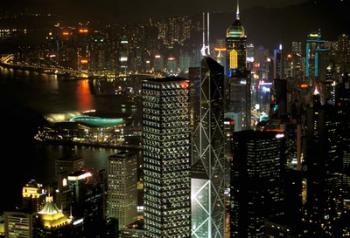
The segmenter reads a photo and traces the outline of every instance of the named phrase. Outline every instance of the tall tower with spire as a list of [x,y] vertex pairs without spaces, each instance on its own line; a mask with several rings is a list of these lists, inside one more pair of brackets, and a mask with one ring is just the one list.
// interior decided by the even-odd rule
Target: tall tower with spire
[[247,53],[247,38],[245,30],[240,21],[240,13],[239,2],[237,1],[236,14],[234,21],[226,30],[226,65],[225,73],[227,77],[225,84],[225,92],[226,102],[225,117],[235,121],[235,131],[238,131],[250,128],[251,120],[251,80],[250,73],[247,69],[246,59]]
[[240,15],[239,0],[237,0],[236,15],[234,20],[232,24],[227,28],[226,33],[227,62],[226,69],[228,76],[233,76],[237,70],[243,72],[246,70],[246,48],[247,44],[246,42],[247,38],[244,27],[242,25],[240,19]]

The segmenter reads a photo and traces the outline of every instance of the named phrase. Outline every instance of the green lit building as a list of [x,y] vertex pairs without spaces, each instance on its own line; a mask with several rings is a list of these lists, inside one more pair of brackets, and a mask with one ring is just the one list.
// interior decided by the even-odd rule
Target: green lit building
[[[251,75],[247,68],[247,37],[245,29],[241,23],[240,18],[240,14],[238,0],[237,3],[236,17],[233,23],[226,29],[226,66],[225,73],[227,78],[225,82],[225,95],[226,99],[225,112],[230,114],[234,114],[238,116],[238,121],[235,121],[235,130],[238,131],[243,129],[249,129],[251,124]],[[235,120],[235,118],[231,118],[229,119]]]
[[232,76],[236,70],[243,72],[246,70],[246,58],[247,52],[246,54],[247,42],[246,44],[247,38],[245,29],[241,23],[240,18],[240,14],[239,5],[237,1],[236,18],[232,24],[227,28],[226,33],[226,38],[227,58],[226,60],[227,64],[226,68],[226,72],[228,76]]

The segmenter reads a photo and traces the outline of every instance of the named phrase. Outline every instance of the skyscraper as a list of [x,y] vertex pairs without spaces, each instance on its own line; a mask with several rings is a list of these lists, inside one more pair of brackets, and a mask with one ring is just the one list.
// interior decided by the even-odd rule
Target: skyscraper
[[107,209],[107,213],[108,217],[112,217],[118,219],[120,228],[123,228],[136,219],[137,211],[136,213],[137,201],[137,153],[128,151],[122,151],[114,155],[110,156],[108,160],[108,182]]
[[104,184],[91,174],[93,173],[87,171],[81,170],[82,171],[77,171],[71,174],[67,177],[67,185],[71,193],[71,198],[72,214],[75,219],[83,219],[85,223],[83,223],[85,235],[87,237],[95,237],[101,234],[104,225],[105,217],[105,199]]
[[340,207],[343,203],[343,190],[336,185],[340,180],[339,176],[343,165],[343,152],[342,144],[343,136],[342,132],[344,129],[343,121],[341,121],[342,116],[340,112],[336,107],[329,104],[325,104],[321,103],[320,94],[315,89],[312,102],[307,109],[306,117],[305,146],[304,156],[307,166],[307,201],[306,205],[307,213],[306,219],[310,225],[314,228],[312,231],[315,237],[327,233],[334,237],[338,237],[335,232],[341,231],[335,225],[342,215],[342,210]]
[[251,78],[250,73],[247,69],[246,56],[247,58],[247,44],[246,42],[247,38],[244,27],[242,25],[240,19],[240,14],[238,0],[237,2],[236,17],[232,25],[227,28],[226,33],[226,67],[225,71],[227,78],[225,82],[225,88],[226,106],[225,112],[227,113],[226,117],[235,120],[235,130],[237,131],[250,128],[251,120]]
[[307,81],[310,85],[314,83],[318,78],[319,74],[319,53],[324,50],[325,50],[324,47],[325,41],[323,40],[320,32],[316,32],[318,33],[313,33],[309,34],[306,42],[305,63],[305,76],[307,80]]
[[273,75],[274,79],[280,79],[284,78],[284,69],[283,65],[284,61],[283,56],[283,48],[282,44],[280,44],[278,49],[274,49],[274,55],[273,62],[274,70]]
[[194,213],[192,215],[192,237],[224,237],[224,210],[225,168],[224,149],[225,140],[224,133],[224,110],[223,106],[224,96],[224,68],[210,57],[205,57],[201,62],[200,97],[199,122],[194,130],[193,153],[192,164],[197,172],[200,171],[200,176],[195,177],[197,191],[192,190],[192,208]]
[[264,223],[266,218],[271,217],[276,217],[283,215],[282,208],[283,197],[281,180],[285,163],[283,155],[283,134],[278,134],[275,132],[250,131],[251,130],[234,133],[233,148],[233,158],[231,166],[231,237],[265,237]]
[[146,237],[153,238],[190,237],[190,217],[191,213],[190,200],[190,132],[189,105],[189,81],[179,78],[171,77],[160,79],[151,79],[143,81],[142,86],[143,112],[144,186],[144,204],[145,208],[144,212]]
[[232,24],[227,28],[226,33],[226,45],[227,51],[226,70],[225,68],[226,73],[229,77],[233,75],[237,69],[243,73],[246,69],[246,50],[247,44],[246,42],[247,38],[244,27],[242,25],[240,19],[240,12],[238,0],[237,1],[236,18]]
[[340,35],[337,42],[338,47],[337,52],[337,59],[338,63],[340,66],[340,71],[343,72],[350,72],[350,39],[348,35],[344,34]]
[[291,45],[292,50],[292,54],[297,54],[301,55],[302,53],[302,42],[299,42],[293,41]]

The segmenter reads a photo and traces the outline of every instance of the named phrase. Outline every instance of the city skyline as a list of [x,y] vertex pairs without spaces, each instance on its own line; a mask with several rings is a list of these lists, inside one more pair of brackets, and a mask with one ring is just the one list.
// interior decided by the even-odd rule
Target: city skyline
[[0,102],[2,133],[2,169],[0,185],[6,193],[0,207],[0,238],[26,237],[31,238],[224,238],[257,237],[315,238],[350,237],[350,57],[350,42],[348,2],[327,0],[299,1],[221,1],[163,2],[152,0],[140,7],[135,1],[122,2],[107,0],[82,2],[30,0],[24,5],[15,0],[0,12]]

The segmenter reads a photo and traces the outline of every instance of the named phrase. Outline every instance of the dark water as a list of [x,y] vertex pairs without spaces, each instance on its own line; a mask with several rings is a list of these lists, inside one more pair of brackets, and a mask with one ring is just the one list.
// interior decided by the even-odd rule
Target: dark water
[[84,158],[86,166],[97,170],[105,168],[108,156],[116,152],[115,150],[84,147],[77,147],[69,148],[61,146],[36,144],[33,140],[33,135],[37,127],[42,121],[42,115],[49,113],[61,113],[69,111],[82,111],[94,109],[103,113],[121,113],[121,104],[128,104],[127,99],[120,96],[95,96],[91,94],[89,86],[88,80],[68,81],[60,81],[53,76],[41,75],[29,72],[8,70],[0,67],[0,109],[1,135],[0,172],[1,176],[0,183],[2,197],[6,200],[0,203],[0,212],[6,210],[11,209],[20,201],[21,191],[21,187],[28,181],[33,178],[44,184],[52,182],[54,171],[54,167],[55,159],[62,157],[68,151],[73,154],[76,154]]

